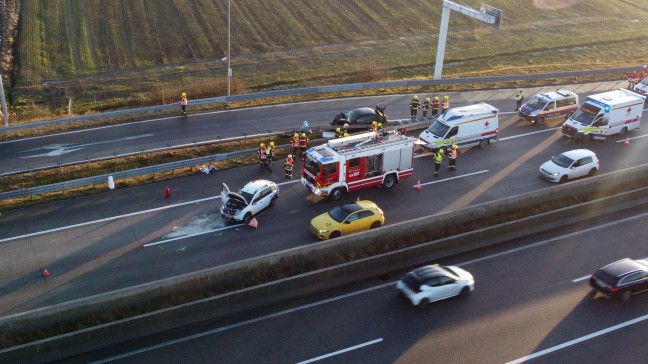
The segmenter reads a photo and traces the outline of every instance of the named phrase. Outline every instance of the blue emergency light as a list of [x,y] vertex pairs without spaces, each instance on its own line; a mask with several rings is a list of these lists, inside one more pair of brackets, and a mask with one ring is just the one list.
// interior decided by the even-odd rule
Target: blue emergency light
[[598,105],[602,107],[605,113],[609,113],[610,111],[610,105],[604,103],[597,100],[591,99],[589,99],[589,100]]

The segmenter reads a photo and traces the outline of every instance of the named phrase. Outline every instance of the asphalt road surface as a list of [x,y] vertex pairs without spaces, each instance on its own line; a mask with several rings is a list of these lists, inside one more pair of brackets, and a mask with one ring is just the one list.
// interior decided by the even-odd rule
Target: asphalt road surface
[[113,363],[370,363],[642,363],[648,362],[648,347],[644,344],[648,329],[648,293],[636,295],[626,303],[597,297],[590,288],[587,278],[596,268],[625,257],[648,258],[645,242],[645,226],[648,222],[648,213],[643,209],[634,209],[595,220],[517,240],[495,248],[476,251],[439,262],[460,265],[475,276],[475,290],[467,295],[430,304],[425,307],[413,307],[396,292],[394,283],[405,271],[305,298],[301,301],[184,328],[69,359],[70,363],[108,362]]

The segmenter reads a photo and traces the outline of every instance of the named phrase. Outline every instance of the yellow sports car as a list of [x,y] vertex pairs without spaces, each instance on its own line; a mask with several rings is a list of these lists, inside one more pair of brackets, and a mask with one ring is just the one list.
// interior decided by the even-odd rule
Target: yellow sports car
[[320,239],[330,239],[357,232],[380,227],[384,222],[384,215],[382,210],[374,203],[368,200],[364,200],[339,206],[330,211],[317,216],[311,220],[310,232]]

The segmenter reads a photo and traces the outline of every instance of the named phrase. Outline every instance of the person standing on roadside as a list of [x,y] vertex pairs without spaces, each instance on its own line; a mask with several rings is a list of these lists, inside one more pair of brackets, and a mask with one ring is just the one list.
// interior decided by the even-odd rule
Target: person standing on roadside
[[444,158],[444,150],[440,147],[437,152],[434,154],[435,168],[434,177],[438,177],[439,175],[438,173],[439,171]]
[[434,96],[434,100],[433,100],[431,108],[432,108],[432,116],[436,117],[438,113],[440,107],[439,98],[438,96]]
[[442,104],[442,113],[449,109],[449,98],[448,96],[444,96]]
[[422,107],[423,113],[423,118],[426,118],[428,112],[430,108],[430,97],[426,98],[424,102]]
[[452,171],[456,171],[456,161],[458,154],[457,147],[456,143],[451,146],[450,152],[448,157],[449,163],[449,170]]
[[515,111],[517,111],[521,108],[523,99],[524,99],[523,91],[522,90],[518,90],[520,91],[515,95],[516,103],[516,107]]
[[285,160],[285,166],[284,164],[285,174],[285,178],[288,179],[292,179],[293,165],[294,162],[291,154],[289,154]]
[[632,71],[629,76],[628,79],[628,89],[631,90],[633,89],[639,78],[639,75],[634,71]]
[[410,101],[411,119],[415,119],[417,118],[417,114],[420,104],[417,96],[415,95],[414,95],[411,102]]
[[181,95],[180,106],[181,104],[181,109],[183,116],[187,116],[186,109],[188,102],[187,94],[184,92],[182,92]]

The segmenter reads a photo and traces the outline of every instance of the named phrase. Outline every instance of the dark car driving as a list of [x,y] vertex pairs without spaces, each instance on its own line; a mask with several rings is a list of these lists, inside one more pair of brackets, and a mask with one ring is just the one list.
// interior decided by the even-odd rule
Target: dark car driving
[[624,302],[629,300],[633,294],[639,293],[648,290],[648,261],[643,259],[635,260],[628,258],[623,259],[607,265],[596,271],[590,278],[590,284],[594,290],[599,292],[608,298],[617,298]]
[[385,113],[385,106],[382,104],[378,104],[375,109],[367,107],[354,109],[350,111],[337,114],[331,123],[331,125],[342,125],[346,123],[350,125],[366,125],[370,124],[374,121],[385,124],[387,121],[387,117]]

